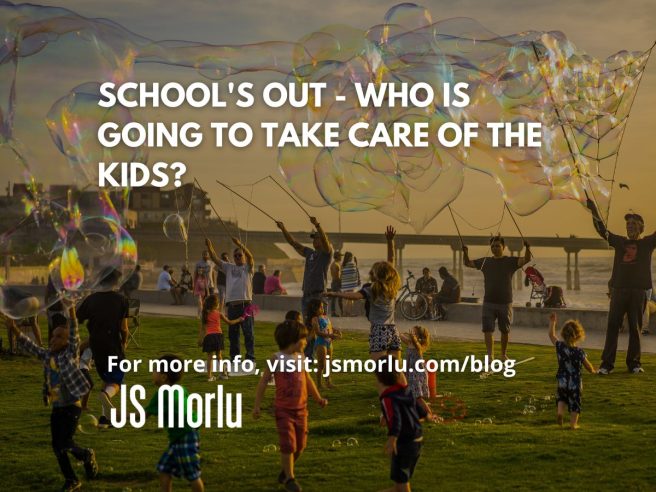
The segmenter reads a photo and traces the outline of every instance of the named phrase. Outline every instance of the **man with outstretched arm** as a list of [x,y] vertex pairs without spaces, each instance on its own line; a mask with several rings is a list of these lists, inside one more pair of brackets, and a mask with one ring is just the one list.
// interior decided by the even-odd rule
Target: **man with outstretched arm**
[[206,238],[207,249],[212,260],[225,275],[226,281],[226,291],[225,302],[227,310],[227,318],[232,319],[245,318],[241,322],[229,326],[230,358],[233,360],[241,354],[240,343],[240,328],[243,333],[246,350],[246,359],[255,361],[254,346],[254,316],[245,316],[244,310],[252,303],[252,281],[254,273],[254,257],[245,245],[235,237],[231,237],[236,247],[233,252],[233,264],[218,257],[210,240]]
[[595,230],[614,250],[613,267],[610,282],[610,303],[606,336],[602,359],[598,374],[607,375],[614,369],[619,331],[626,314],[629,328],[629,342],[627,351],[626,362],[629,371],[635,374],[644,372],[641,363],[640,331],[643,315],[648,298],[648,291],[652,288],[651,267],[652,254],[656,246],[656,233],[642,238],[644,230],[644,220],[639,214],[627,213],[624,218],[626,223],[626,238],[608,231],[594,202],[588,198],[587,206],[592,213]]
[[467,246],[462,245],[464,266],[481,270],[484,276],[484,299],[482,311],[482,327],[488,356],[490,360],[494,359],[494,341],[493,334],[497,323],[501,334],[501,360],[508,360],[507,349],[512,318],[512,278],[515,272],[531,260],[531,255],[529,243],[524,241],[525,251],[524,257],[504,256],[505,242],[502,236],[498,235],[490,238],[491,257],[480,258],[476,260],[470,260]]

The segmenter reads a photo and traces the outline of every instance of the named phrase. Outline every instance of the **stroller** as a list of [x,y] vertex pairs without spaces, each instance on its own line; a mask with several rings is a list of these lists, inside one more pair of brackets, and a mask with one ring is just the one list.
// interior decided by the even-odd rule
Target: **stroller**
[[536,300],[535,307],[540,307],[543,305],[548,294],[548,289],[545,283],[543,275],[533,266],[529,266],[524,270],[525,278],[524,284],[527,288],[531,284],[531,291],[529,300],[526,304],[526,307],[531,307],[531,301]]

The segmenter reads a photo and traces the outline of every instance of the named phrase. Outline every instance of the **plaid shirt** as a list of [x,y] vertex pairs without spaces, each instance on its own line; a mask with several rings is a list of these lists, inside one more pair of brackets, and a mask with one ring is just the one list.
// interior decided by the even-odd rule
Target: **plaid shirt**
[[[43,361],[46,376],[50,370],[50,360],[53,359],[59,371],[60,377],[61,393],[61,398],[53,403],[53,406],[59,407],[74,404],[90,390],[90,385],[79,367],[78,351],[79,347],[78,325],[76,320],[71,322],[69,340],[69,344],[65,349],[57,353],[54,353],[37,345],[22,333],[18,338],[18,342],[24,350],[36,356]],[[46,384],[48,384],[48,378],[46,377]]]

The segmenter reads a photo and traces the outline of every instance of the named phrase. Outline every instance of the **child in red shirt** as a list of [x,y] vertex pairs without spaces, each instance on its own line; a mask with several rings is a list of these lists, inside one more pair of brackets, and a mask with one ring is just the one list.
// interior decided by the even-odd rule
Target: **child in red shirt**
[[[207,355],[208,383],[217,380],[213,375],[213,361],[216,356],[217,360],[221,369],[222,351],[224,347],[224,338],[221,327],[221,319],[229,325],[233,325],[244,321],[244,316],[233,320],[228,319],[224,314],[219,311],[219,300],[217,295],[210,295],[204,301],[202,315],[202,322],[199,334],[198,345]],[[228,371],[223,369],[219,379],[228,379]]]
[[275,406],[276,425],[278,430],[281,456],[281,471],[278,478],[279,483],[284,484],[286,490],[290,492],[301,491],[300,485],[295,481],[294,466],[306,445],[308,423],[307,400],[308,392],[323,409],[329,401],[321,397],[312,379],[307,373],[302,365],[304,360],[303,352],[306,345],[307,329],[301,322],[288,320],[278,325],[275,330],[275,338],[280,350],[270,360],[258,385],[253,414],[254,419],[259,419],[261,411],[260,407],[269,380],[272,374],[270,367],[277,368],[273,373],[276,387]]

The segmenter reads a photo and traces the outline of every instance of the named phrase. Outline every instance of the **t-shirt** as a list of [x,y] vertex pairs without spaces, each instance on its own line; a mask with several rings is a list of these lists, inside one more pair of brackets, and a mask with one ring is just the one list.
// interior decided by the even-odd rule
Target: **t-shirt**
[[441,289],[439,293],[442,298],[451,302],[455,303],[460,302],[461,298],[461,290],[458,281],[452,275],[447,275],[442,284]]
[[643,289],[647,290],[652,288],[651,267],[651,261],[653,252],[656,246],[656,233],[637,240],[632,240],[612,233],[608,233],[608,243],[615,251],[610,286],[614,288],[626,288]]
[[80,324],[86,321],[89,334],[89,343],[97,367],[100,372],[106,372],[108,364],[107,356],[118,356],[120,361],[124,358],[124,354],[121,336],[121,329],[123,320],[128,317],[128,301],[126,297],[115,291],[95,292],[85,298],[77,310],[77,317]]
[[207,318],[205,322],[205,329],[206,335],[215,334],[221,334],[222,332],[220,321],[220,315],[218,311],[212,311],[208,313]]
[[332,255],[328,252],[316,250],[307,247],[302,251],[305,258],[305,266],[302,290],[304,294],[314,294],[326,291],[328,269],[332,260]]
[[247,263],[243,265],[237,265],[227,262],[221,261],[219,266],[224,272],[226,276],[226,296],[225,303],[236,301],[252,301],[252,290],[253,270],[251,266]]
[[418,292],[425,294],[434,294],[437,292],[438,288],[436,279],[432,277],[426,278],[422,276],[422,277],[417,280],[415,287]]
[[[275,371],[273,374],[276,386],[275,407],[290,410],[300,410],[307,408],[307,387],[306,374],[304,370],[298,371],[291,371],[286,366],[285,371]],[[297,364],[303,361],[303,354],[300,353],[288,355],[282,352],[277,352],[274,356],[275,360],[280,360],[279,364],[291,359]]]
[[[174,392],[174,427],[167,427],[168,438],[170,443],[173,443],[184,437],[188,433],[194,430],[186,424],[187,420],[186,417],[183,419],[184,425],[181,427],[178,426],[178,392]],[[156,416],[159,414],[158,402],[159,394],[158,390],[153,396],[146,407],[145,410],[148,414]],[[168,405],[168,397],[164,397],[163,400],[164,425],[168,425],[168,414],[169,410]],[[182,387],[184,400],[183,411],[186,416],[186,407],[188,398],[188,392],[186,388]]]
[[171,288],[170,282],[172,281],[172,278],[168,271],[164,270],[163,270],[159,275],[157,283],[157,289],[160,290],[170,290]]
[[391,325],[395,324],[395,300],[388,301],[382,297],[382,296],[374,300],[373,295],[372,287],[370,283],[366,283],[359,292],[365,297],[366,304],[365,308],[368,320],[373,324],[384,325]]
[[264,285],[264,294],[271,294],[277,291],[282,292],[284,289],[281,283],[280,277],[273,275],[267,277]]
[[265,294],[265,284],[267,277],[263,272],[258,271],[254,273],[253,280],[253,294]]
[[519,257],[503,256],[499,258],[492,257],[482,258],[473,261],[476,269],[481,270],[484,276],[484,285],[485,291],[484,298],[484,302],[499,304],[508,304],[512,303],[512,277],[515,271],[519,269]]

